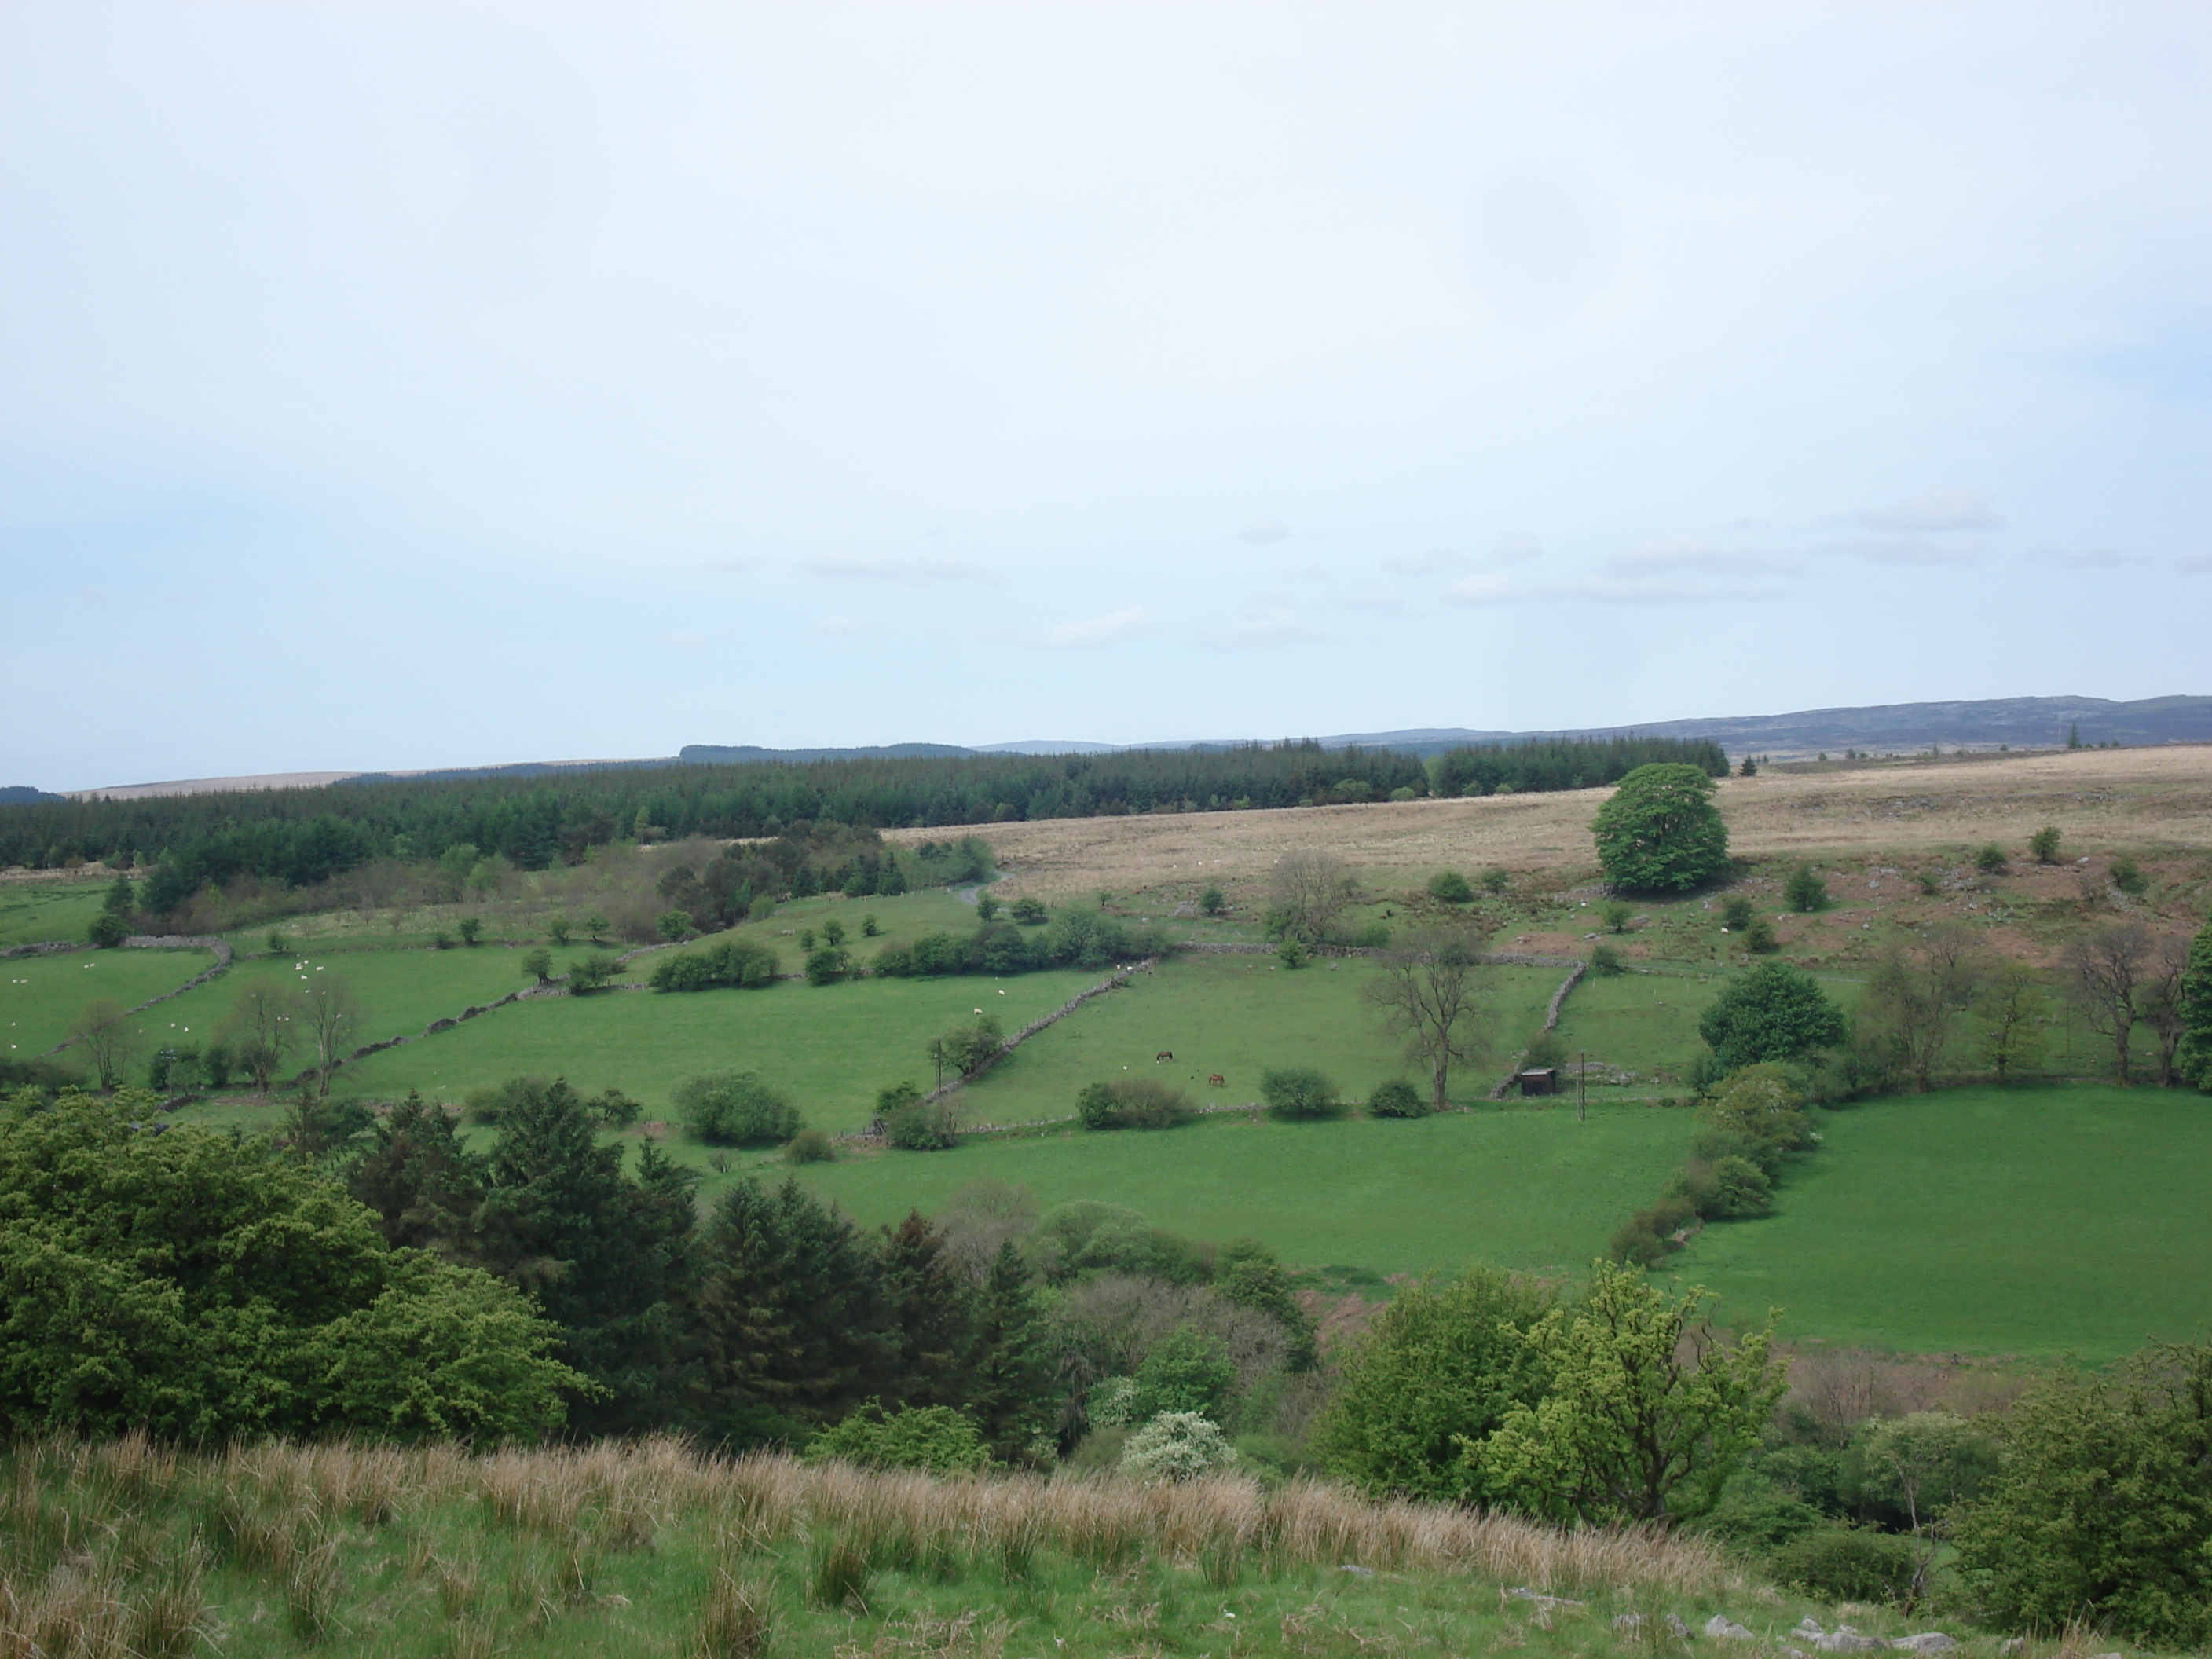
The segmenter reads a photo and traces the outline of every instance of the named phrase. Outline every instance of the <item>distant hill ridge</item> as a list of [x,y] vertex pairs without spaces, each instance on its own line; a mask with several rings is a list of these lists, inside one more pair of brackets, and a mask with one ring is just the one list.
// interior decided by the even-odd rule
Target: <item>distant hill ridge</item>
[[[1984,749],[2063,747],[2077,724],[2082,743],[2155,744],[2212,742],[2212,696],[2171,696],[2127,702],[2076,696],[2028,697],[1826,708],[1779,714],[1698,718],[1597,727],[1536,730],[1416,728],[1319,738],[1324,748],[1385,748],[1425,757],[1464,745],[1633,734],[1711,739],[1729,750],[1792,758],[1851,748],[1909,751],[1934,744]],[[673,757],[523,763],[401,772],[289,775],[181,781],[68,792],[77,799],[353,783],[529,776],[613,769],[1021,754],[1044,756],[1110,754],[1136,750],[1218,750],[1259,739],[1183,739],[1121,744],[1042,738],[971,747],[917,742],[875,746],[776,749],[754,745],[689,744]],[[0,788],[0,805],[58,799],[25,785]]]

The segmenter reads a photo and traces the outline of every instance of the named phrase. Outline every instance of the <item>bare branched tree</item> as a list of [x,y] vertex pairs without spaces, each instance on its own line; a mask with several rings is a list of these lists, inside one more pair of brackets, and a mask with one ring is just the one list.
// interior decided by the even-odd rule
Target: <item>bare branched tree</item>
[[1965,930],[1943,926],[1929,929],[1914,951],[1892,947],[1869,978],[1862,1006],[1864,1018],[1923,1093],[1931,1087],[1931,1077],[1948,1046],[1959,1016],[1972,1005],[1985,977],[1985,963],[1979,947]]
[[1466,929],[1440,929],[1409,935],[1403,943],[1378,954],[1380,974],[1365,990],[1370,999],[1386,1010],[1386,1030],[1405,1038],[1407,1057],[1426,1066],[1431,1079],[1432,1110],[1444,1109],[1450,1069],[1455,1062],[1474,1060],[1481,1051],[1486,1034],[1483,1029],[1485,985],[1479,963],[1480,938]]
[[2142,1002],[2150,979],[2154,940],[2148,930],[2139,923],[2118,923],[2075,937],[2061,955],[2069,994],[2093,1030],[2113,1040],[2116,1081],[2125,1086],[2130,1081],[2130,1045],[2133,1029],[2143,1016]]
[[246,985],[238,992],[222,1030],[223,1039],[230,1045],[240,1066],[252,1078],[257,1091],[265,1097],[270,1091],[275,1076],[297,1041],[298,1024],[291,1017],[295,1000],[273,981]]
[[1269,889],[1269,905],[1273,919],[1285,936],[1312,945],[1325,941],[1343,911],[1359,898],[1358,883],[1345,861],[1322,851],[1286,854],[1275,868]]
[[2161,936],[2152,944],[2147,962],[2141,1003],[2142,1020],[2152,1028],[2159,1045],[2160,1085],[2165,1087],[2173,1087],[2177,1080],[2177,1053],[2188,1028],[2188,1012],[2183,981],[2189,965],[2191,942],[2185,936]]
[[101,1090],[115,1088],[138,1046],[130,1018],[121,1005],[112,999],[98,998],[81,1012],[70,1027],[70,1036],[91,1063]]
[[337,975],[318,975],[303,987],[299,1000],[301,1025],[318,1072],[318,1095],[327,1098],[334,1070],[359,1030],[363,1014],[346,981]]

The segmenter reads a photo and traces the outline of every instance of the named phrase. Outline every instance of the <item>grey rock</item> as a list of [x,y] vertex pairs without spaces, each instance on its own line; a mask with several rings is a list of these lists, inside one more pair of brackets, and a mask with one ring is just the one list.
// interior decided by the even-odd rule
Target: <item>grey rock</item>
[[1927,1632],[1893,1639],[1888,1645],[1893,1649],[1929,1654],[1950,1652],[1960,1645],[1957,1639],[1940,1632]]
[[1347,1563],[1342,1565],[1340,1571],[1365,1578],[1372,1578],[1375,1575],[1375,1570],[1363,1565]]
[[1704,1633],[1709,1637],[1735,1641],[1754,1641],[1759,1639],[1747,1629],[1730,1620],[1724,1615],[1717,1613],[1703,1626]]
[[1885,1649],[1888,1644],[1881,1638],[1859,1634],[1851,1626],[1844,1625],[1834,1632],[1814,1639],[1814,1645],[1821,1651],[1830,1653],[1857,1653]]
[[1793,1633],[1816,1639],[1826,1633],[1822,1626],[1808,1615],[1802,1619]]
[[1617,1631],[1630,1632],[1641,1631],[1647,1623],[1645,1617],[1639,1613],[1629,1613],[1616,1615],[1612,1621],[1612,1627]]
[[1669,1613],[1664,1616],[1663,1621],[1671,1633],[1680,1639],[1688,1640],[1692,1637],[1692,1632],[1688,1626],[1675,1614]]

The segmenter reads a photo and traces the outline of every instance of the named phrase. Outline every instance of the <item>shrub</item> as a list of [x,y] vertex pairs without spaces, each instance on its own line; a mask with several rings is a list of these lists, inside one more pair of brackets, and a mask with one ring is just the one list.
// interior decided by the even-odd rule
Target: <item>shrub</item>
[[774,984],[781,964],[774,951],[750,940],[728,939],[694,951],[665,956],[655,965],[647,981],[656,993],[696,992],[724,986],[757,989]]
[[1870,1528],[1838,1524],[1822,1526],[1802,1533],[1774,1551],[1768,1559],[1773,1571],[1783,1582],[1807,1594],[1830,1601],[1893,1602],[1902,1600],[1911,1589],[1916,1566],[1911,1539]]
[[586,994],[600,989],[616,979],[621,969],[621,963],[612,955],[595,954],[569,964],[568,979],[572,993]]
[[1801,865],[1790,876],[1784,890],[1785,901],[1795,912],[1808,914],[1822,911],[1830,907],[1831,899],[1825,880],[1808,865]]
[[1391,942],[1392,931],[1387,922],[1373,919],[1364,925],[1355,941],[1362,949],[1378,950],[1387,949]]
[[625,1129],[638,1122],[644,1114],[642,1103],[629,1097],[618,1089],[611,1087],[585,1103],[585,1111],[592,1121],[603,1127],[616,1129]]
[[1568,1053],[1565,1042],[1554,1029],[1538,1031],[1528,1042],[1522,1054],[1522,1065],[1524,1069],[1540,1069],[1559,1066],[1566,1063]]
[[1771,924],[1765,917],[1754,918],[1744,936],[1745,947],[1748,952],[1757,955],[1771,955],[1779,950],[1779,940]]
[[1771,963],[1755,966],[1727,986],[1700,1018],[1699,1032],[1727,1072],[1759,1062],[1793,1060],[1814,1049],[1842,1044],[1848,1032],[1843,1012],[1810,975],[1789,963]]
[[1409,1082],[1401,1079],[1392,1079],[1378,1085],[1368,1099],[1365,1109],[1370,1117],[1413,1118],[1428,1115],[1428,1103]]
[[1279,946],[1276,952],[1280,966],[1289,969],[1303,969],[1311,959],[1311,951],[1304,943],[1294,939],[1286,939]]
[[672,909],[662,913],[656,918],[655,929],[658,937],[667,942],[681,942],[691,937],[696,930],[691,916],[681,909]]
[[872,913],[866,913],[861,919],[861,933],[863,937],[874,938],[878,936],[881,931],[877,917]]
[[869,1468],[912,1469],[940,1474],[981,1471],[989,1467],[992,1460],[975,1422],[957,1410],[943,1407],[902,1407],[887,1413],[878,1400],[868,1401],[840,1422],[819,1432],[807,1445],[804,1459],[811,1463],[835,1459]]
[[87,939],[96,947],[104,949],[118,947],[131,933],[130,926],[124,917],[111,911],[102,911],[93,918],[87,929]]
[[1264,1068],[1259,1088],[1264,1103],[1279,1117],[1288,1119],[1314,1119],[1334,1115],[1341,1108],[1335,1083],[1317,1068],[1306,1067]]
[[822,933],[825,943],[833,947],[842,945],[848,934],[842,922],[833,916],[823,925]]
[[2028,846],[2031,854],[2039,864],[2053,865],[2058,863],[2063,839],[2063,834],[2056,826],[2045,826],[2033,833],[2029,838]]
[[1462,904],[1473,902],[1474,890],[1465,876],[1455,871],[1439,872],[1430,879],[1426,888],[1430,896],[1439,902],[1452,904]]
[[1186,1092],[1148,1078],[1087,1085],[1078,1096],[1078,1115],[1085,1128],[1093,1130],[1169,1128],[1187,1123],[1198,1115]]
[[1748,896],[1739,895],[1730,896],[1723,902],[1722,915],[1723,926],[1732,932],[1741,932],[1749,927],[1755,915],[1754,906]]
[[1186,1328],[1175,1331],[1157,1345],[1139,1365],[1135,1374],[1136,1389],[1129,1407],[1132,1420],[1148,1421],[1163,1414],[1191,1413],[1218,1423],[1224,1417],[1230,1392],[1237,1376],[1237,1368],[1213,1335]]
[[2138,896],[2148,889],[2148,880],[2141,870],[2136,860],[2130,856],[2120,855],[2111,861],[2107,873],[2112,884],[2120,891],[2130,896]]
[[809,952],[805,961],[804,972],[809,986],[821,987],[836,983],[851,975],[854,963],[849,953],[838,945],[830,945]]
[[1000,907],[1000,902],[994,895],[987,890],[979,893],[976,901],[976,908],[979,918],[987,922],[995,918]]
[[1480,878],[1480,884],[1486,892],[1493,896],[1500,896],[1507,890],[1510,884],[1510,873],[1501,867],[1493,866],[1484,872]]
[[1008,907],[1008,914],[1016,923],[1027,926],[1044,925],[1048,919],[1047,908],[1042,900],[1032,895],[1014,899]]
[[802,1128],[792,1139],[785,1148],[786,1158],[793,1164],[816,1164],[835,1161],[836,1154],[834,1141],[827,1133],[818,1128]]
[[1601,908],[1601,916],[1607,930],[1614,934],[1625,933],[1634,914],[1632,906],[1616,901],[1606,903]]
[[1993,842],[1984,847],[1977,855],[1975,861],[1977,868],[1986,874],[1995,875],[2008,873],[2009,867],[2008,857],[2000,845]]
[[453,949],[454,943],[453,936],[448,932],[441,929],[434,932],[432,938],[433,947],[440,951]]
[[951,1149],[958,1143],[957,1111],[949,1098],[930,1101],[917,1097],[902,1103],[882,1113],[887,1145],[902,1150],[927,1151]]
[[672,1099],[693,1135],[708,1144],[751,1146],[775,1145],[790,1140],[802,1127],[796,1106],[750,1070],[727,1070],[707,1073],[684,1080],[674,1091]]
[[1771,1208],[1771,1181],[1765,1171],[1747,1158],[1731,1156],[1712,1166],[1716,1186],[1714,1206],[1705,1213],[1718,1218],[1740,1218],[1764,1214]]
[[1732,1075],[1716,1096],[1699,1108],[1699,1120],[1714,1128],[1784,1152],[1801,1150],[1813,1144],[1812,1126],[1802,1109],[1802,1100],[1786,1070],[1771,1062],[1747,1067]]
[[457,929],[465,945],[474,948],[480,941],[483,925],[481,918],[471,916],[463,918],[457,925]]
[[553,970],[550,952],[543,947],[534,947],[524,954],[520,965],[524,973],[532,976],[541,985],[550,983],[553,976]]
[[1125,1478],[1143,1481],[1184,1481],[1232,1468],[1238,1456],[1217,1425],[1194,1413],[1165,1413],[1149,1421],[1127,1438],[1118,1469]]
[[1591,972],[1601,976],[1612,976],[1620,975],[1626,971],[1622,960],[1617,950],[1609,945],[1601,943],[1594,946],[1589,957],[1589,968]]
[[1220,916],[1229,908],[1225,896],[1218,887],[1209,887],[1200,896],[1200,902],[1201,909],[1209,916]]

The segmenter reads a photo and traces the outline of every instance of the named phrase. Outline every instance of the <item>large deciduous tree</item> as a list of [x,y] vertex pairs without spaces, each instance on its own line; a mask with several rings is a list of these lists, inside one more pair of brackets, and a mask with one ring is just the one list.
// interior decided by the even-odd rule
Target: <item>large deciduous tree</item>
[[1714,781],[1697,766],[1656,763],[1629,772],[1599,810],[1591,824],[1600,861],[1612,885],[1627,891],[1681,892],[1717,879],[1729,869],[1728,832],[1713,799]]
[[1270,881],[1268,899],[1270,927],[1277,934],[1313,945],[1328,939],[1343,911],[1359,898],[1358,883],[1343,860],[1326,852],[1310,851],[1286,854],[1276,866]]
[[1912,1078],[1917,1091],[1927,1092],[1960,1016],[1972,1006],[1988,975],[1982,951],[1965,930],[1948,926],[1926,929],[1917,948],[1909,951],[1894,945],[1884,953],[1867,982],[1860,1010],[1862,1029],[1887,1048],[1898,1066]]
[[1563,1521],[1667,1523],[1708,1511],[1743,1455],[1756,1444],[1787,1384],[1786,1367],[1771,1354],[1773,1322],[1725,1346],[1696,1319],[1702,1289],[1674,1300],[1638,1270],[1599,1261],[1586,1298],[1571,1307],[1555,1308],[1528,1329],[1522,1339],[1550,1374],[1547,1389],[1534,1403],[1516,1407],[1486,1443],[1466,1448],[1486,1464],[1491,1478],[1522,1506]]
[[2125,922],[2102,927],[2069,940],[2060,958],[2070,999],[2093,1029],[2113,1042],[2115,1079],[2124,1086],[2130,1081],[2130,1048],[2134,1028],[2143,1016],[2142,999],[2148,988],[2154,944],[2150,932],[2139,923]]
[[1385,1030],[1404,1038],[1407,1058],[1423,1065],[1430,1074],[1431,1109],[1443,1111],[1452,1065],[1474,1058],[1482,1048],[1480,940],[1466,929],[1442,929],[1419,933],[1380,954],[1378,975],[1367,986],[1365,994],[1386,1012]]
[[131,1024],[131,1017],[119,1003],[110,998],[99,998],[86,1005],[71,1024],[69,1035],[90,1063],[100,1089],[114,1089],[139,1046],[136,1030]]

